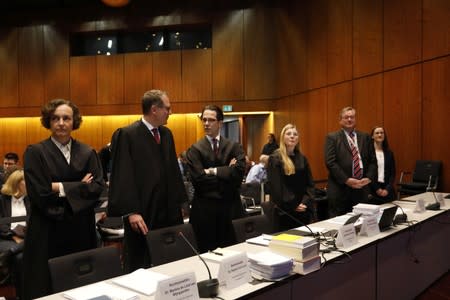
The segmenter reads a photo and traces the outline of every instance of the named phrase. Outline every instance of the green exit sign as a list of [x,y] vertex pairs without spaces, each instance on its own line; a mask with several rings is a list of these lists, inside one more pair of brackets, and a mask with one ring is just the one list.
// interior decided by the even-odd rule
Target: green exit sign
[[232,105],[223,105],[222,109],[224,113],[225,112],[232,112],[233,110]]

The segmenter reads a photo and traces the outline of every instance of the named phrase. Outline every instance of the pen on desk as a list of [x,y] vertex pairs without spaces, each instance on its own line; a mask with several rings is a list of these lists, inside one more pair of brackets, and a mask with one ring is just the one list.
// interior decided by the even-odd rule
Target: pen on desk
[[216,255],[223,256],[223,253],[218,252],[214,251],[210,251],[208,252],[212,253]]

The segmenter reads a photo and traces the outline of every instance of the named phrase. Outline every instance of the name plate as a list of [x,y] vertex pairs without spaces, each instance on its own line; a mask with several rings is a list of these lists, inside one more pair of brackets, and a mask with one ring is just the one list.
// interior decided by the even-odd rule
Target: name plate
[[441,208],[444,207],[445,207],[445,199],[443,194],[441,193],[440,192],[437,196],[438,202],[439,203]]
[[414,209],[414,212],[417,213],[421,213],[425,211],[425,203],[424,199],[417,199],[416,201],[416,205]]
[[337,246],[346,248],[355,245],[357,242],[356,232],[354,226],[354,224],[346,224],[348,225],[344,225],[339,228],[337,237],[336,242]]
[[195,274],[194,272],[190,272],[183,274],[179,275],[163,280],[159,281],[157,287],[155,294],[155,300],[198,300],[199,296]]
[[376,215],[372,215],[368,216],[365,216],[361,219],[363,220],[361,227],[360,234],[363,235],[370,237],[376,235],[380,232],[377,217]]
[[246,254],[247,253],[243,252],[229,257],[221,261],[219,268],[218,277],[219,283],[229,289],[237,287],[250,281],[251,277],[248,264],[248,259]]

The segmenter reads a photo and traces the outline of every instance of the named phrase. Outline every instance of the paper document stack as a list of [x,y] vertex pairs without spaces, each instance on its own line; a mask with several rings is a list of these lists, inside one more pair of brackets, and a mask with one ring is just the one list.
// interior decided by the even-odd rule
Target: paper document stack
[[104,282],[97,283],[70,290],[63,292],[63,297],[68,299],[75,300],[86,300],[95,298],[125,300],[134,300],[139,299],[139,296],[134,292],[124,289],[112,285]]
[[261,278],[269,280],[273,280],[280,279],[290,274],[293,266],[293,260],[269,251],[264,251],[254,254],[248,253],[249,268],[253,276],[257,278]]
[[291,234],[286,233],[282,233],[273,237],[269,244],[269,249],[274,252],[291,258],[295,261],[301,262],[310,259],[319,255],[319,244],[316,238],[312,237],[307,237]]
[[233,250],[218,248],[217,249],[201,254],[200,256],[204,259],[208,261],[215,262],[219,263],[225,259],[238,254],[242,252]]
[[378,205],[368,204],[364,203],[360,203],[354,206],[353,207],[353,213],[357,214],[370,215],[379,214],[380,210],[380,206]]

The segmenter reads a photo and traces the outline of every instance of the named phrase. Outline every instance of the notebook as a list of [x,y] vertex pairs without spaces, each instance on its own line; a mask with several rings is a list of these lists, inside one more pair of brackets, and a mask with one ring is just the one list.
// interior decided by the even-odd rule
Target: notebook
[[391,207],[385,208],[382,213],[381,217],[378,224],[379,224],[379,227],[380,231],[384,231],[388,229],[392,226],[393,222],[397,209],[396,205]]

